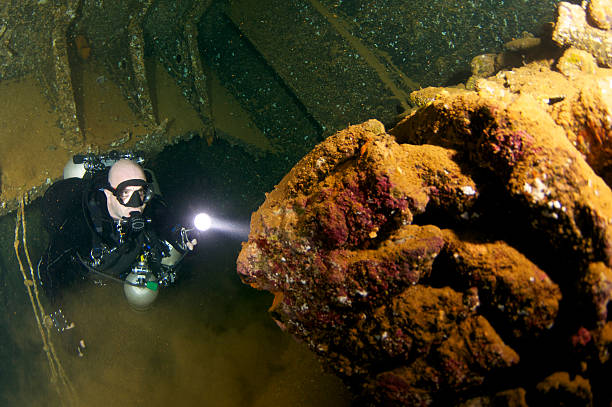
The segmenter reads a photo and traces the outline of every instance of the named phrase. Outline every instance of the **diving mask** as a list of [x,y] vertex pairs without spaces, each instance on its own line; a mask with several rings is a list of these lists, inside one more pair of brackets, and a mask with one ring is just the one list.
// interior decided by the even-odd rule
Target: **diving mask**
[[[112,188],[109,184],[106,188],[113,193],[121,205],[132,208],[138,208],[150,201],[154,194],[150,184],[141,179],[131,179],[121,182],[116,188]],[[130,187],[137,187],[135,188],[128,188]]]

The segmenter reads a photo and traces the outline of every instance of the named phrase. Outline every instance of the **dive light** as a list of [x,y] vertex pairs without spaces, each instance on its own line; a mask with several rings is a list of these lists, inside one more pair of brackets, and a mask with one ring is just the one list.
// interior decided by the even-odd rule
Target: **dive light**
[[212,227],[212,221],[211,217],[207,214],[202,212],[196,215],[193,222],[194,226],[193,228],[181,228],[181,236],[183,245],[185,245],[192,240],[187,233],[195,231],[198,234],[205,231]]

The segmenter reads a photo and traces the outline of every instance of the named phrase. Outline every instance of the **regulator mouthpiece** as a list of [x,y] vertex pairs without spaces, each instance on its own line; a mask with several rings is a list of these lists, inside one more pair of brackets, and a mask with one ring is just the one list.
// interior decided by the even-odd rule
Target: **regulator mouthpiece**
[[200,213],[195,216],[194,221],[194,227],[200,231],[205,231],[209,229],[212,225],[212,220],[208,214],[204,213]]

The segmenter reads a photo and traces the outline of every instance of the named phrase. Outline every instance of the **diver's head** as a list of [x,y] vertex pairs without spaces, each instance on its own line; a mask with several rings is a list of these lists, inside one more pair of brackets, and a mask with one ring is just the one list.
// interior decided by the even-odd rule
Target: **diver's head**
[[146,181],[145,173],[141,167],[133,161],[124,159],[118,161],[110,168],[108,176],[108,185],[104,190],[107,200],[107,205],[110,216],[114,219],[120,219],[123,217],[129,217],[131,212],[142,212],[152,195],[151,189]]

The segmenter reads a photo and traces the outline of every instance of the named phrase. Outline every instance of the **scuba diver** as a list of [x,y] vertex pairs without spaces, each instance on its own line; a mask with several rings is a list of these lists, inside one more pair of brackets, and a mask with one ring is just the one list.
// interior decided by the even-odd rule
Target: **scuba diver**
[[144,161],[138,154],[127,153],[123,155],[115,151],[106,156],[95,155],[75,156],[64,169],[64,179],[55,183],[48,189],[43,198],[42,208],[50,238],[49,246],[40,259],[38,269],[39,280],[53,310],[46,319],[58,332],[65,346],[79,356],[83,356],[86,344],[64,308],[62,293],[65,288],[79,280],[92,279],[99,283],[105,280],[117,281],[123,285],[126,298],[132,308],[141,311],[149,308],[157,296],[159,287],[169,285],[175,281],[177,268],[186,253],[194,249],[198,241],[188,235],[189,230],[173,222],[170,212],[162,198],[153,173],[149,170],[145,170],[138,164]]

